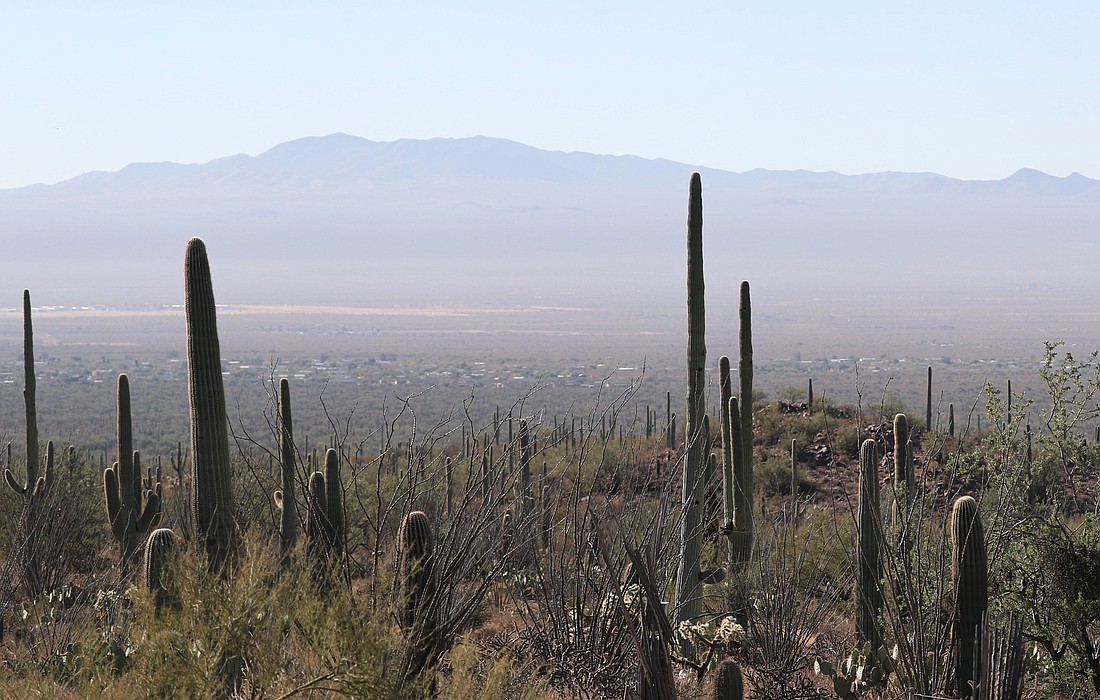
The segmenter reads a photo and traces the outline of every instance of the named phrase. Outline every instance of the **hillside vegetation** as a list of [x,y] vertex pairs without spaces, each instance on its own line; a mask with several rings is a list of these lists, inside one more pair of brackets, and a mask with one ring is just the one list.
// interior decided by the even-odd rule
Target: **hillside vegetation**
[[39,428],[31,293],[24,292],[24,439],[8,443],[0,525],[0,693],[3,697],[224,698],[979,698],[1088,698],[1100,696],[1100,527],[1096,489],[1100,454],[1100,363],[1053,342],[1044,347],[1036,397],[988,385],[983,409],[933,410],[934,387],[953,378],[928,369],[927,403],[915,411],[859,389],[853,405],[838,405],[808,384],[771,399],[754,390],[751,288],[740,285],[738,347],[725,349],[716,383],[708,380],[702,249],[702,191],[697,174],[690,185],[688,227],[688,331],[683,390],[659,407],[639,403],[646,377],[595,383],[596,398],[586,410],[547,409],[536,389],[520,393],[485,417],[466,403],[423,411],[418,393],[392,403],[365,435],[350,417],[326,413],[333,433],[324,449],[314,449],[295,422],[295,381],[272,369],[262,393],[263,434],[243,430],[228,402],[206,243],[189,240],[185,259],[186,389],[190,429],[170,458],[154,460],[133,449],[143,421],[132,411],[142,384],[126,373],[115,377],[115,415],[90,415],[115,437],[114,464],[100,464],[84,444],[65,444]]

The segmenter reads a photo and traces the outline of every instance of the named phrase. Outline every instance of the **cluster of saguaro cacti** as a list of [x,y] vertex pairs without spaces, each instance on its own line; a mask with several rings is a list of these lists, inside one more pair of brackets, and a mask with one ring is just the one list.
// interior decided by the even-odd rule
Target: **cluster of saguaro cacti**
[[721,413],[723,444],[723,473],[725,513],[723,528],[729,541],[729,564],[731,569],[742,566],[750,561],[754,534],[753,502],[754,488],[752,457],[752,373],[751,310],[748,282],[742,282],[740,289],[739,318],[739,397],[733,397],[730,361],[725,355],[720,360],[720,373]]
[[143,488],[140,454],[133,449],[130,390],[127,374],[119,374],[117,381],[117,421],[118,461],[103,471],[106,512],[111,530],[120,545],[120,568],[124,577],[129,577],[140,548],[141,538],[157,527],[161,516],[161,488],[159,474],[151,482],[148,489]]
[[278,422],[281,474],[281,488],[273,493],[275,504],[280,512],[280,521],[279,540],[281,565],[285,566],[296,544],[298,520],[294,486],[296,466],[289,383],[286,378],[281,378],[279,389],[279,418]]
[[224,573],[236,551],[238,538],[235,522],[235,506],[231,483],[231,468],[228,445],[228,428],[214,296],[206,247],[201,239],[193,238],[188,241],[185,259],[185,301],[186,337],[193,483],[192,506],[195,534],[204,544],[210,570]]
[[[687,391],[686,455],[682,479],[682,507],[680,549],[677,595],[677,618],[680,622],[693,620],[700,615],[702,608],[700,565],[702,549],[702,512],[705,470],[709,446],[704,432],[706,347],[705,342],[705,313],[703,267],[701,181],[698,173],[693,173],[690,181],[687,236],[688,264],[687,304],[688,308]],[[690,643],[685,641],[684,653],[691,655]]]
[[345,536],[344,527],[343,496],[340,474],[340,453],[336,450],[331,448],[326,451],[324,471],[313,472],[308,481],[308,507],[306,523],[307,551],[311,560],[320,561],[339,557],[342,553]]
[[970,496],[962,496],[954,501],[949,521],[954,599],[952,609],[952,640],[954,655],[954,684],[947,689],[956,693],[961,697],[971,697],[976,647],[980,627],[988,605],[988,586],[987,555],[985,547],[983,528],[976,500]]
[[434,569],[434,539],[428,515],[421,511],[412,511],[405,516],[400,527],[398,544],[399,552],[399,589],[398,616],[400,625],[409,635],[408,652],[403,664],[405,678],[410,680],[418,676],[432,664],[435,652],[437,631]]
[[881,645],[881,635],[878,625],[878,618],[882,608],[882,595],[881,582],[883,569],[880,544],[881,521],[880,517],[878,472],[875,440],[867,439],[862,443],[860,451],[860,473],[858,497],[858,575],[856,593],[856,630],[859,644],[869,643],[872,649],[878,649]]

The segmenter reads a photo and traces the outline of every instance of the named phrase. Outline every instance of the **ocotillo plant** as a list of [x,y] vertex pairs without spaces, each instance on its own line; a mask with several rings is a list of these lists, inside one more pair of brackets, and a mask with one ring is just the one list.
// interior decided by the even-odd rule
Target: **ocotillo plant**
[[988,613],[983,619],[981,630],[980,658],[981,678],[978,688],[978,700],[1020,700],[1023,688],[1024,655],[1023,640],[1023,621],[1021,617],[1011,614],[1003,626],[990,621]]
[[404,665],[405,679],[412,680],[430,666],[434,655],[436,630],[435,583],[433,572],[434,562],[434,542],[429,517],[423,511],[414,511],[407,514],[401,524],[399,535],[399,583],[400,587],[398,609],[400,625],[409,635],[409,650]]
[[520,484],[523,520],[528,523],[534,515],[535,502],[532,490],[531,469],[532,451],[528,425],[526,420],[521,420],[519,430],[520,454]]
[[173,561],[178,549],[174,532],[167,528],[160,528],[151,533],[146,542],[143,566],[143,582],[145,587],[154,594],[155,606],[158,612],[166,607],[177,608],[180,604],[178,582],[173,579]]
[[872,650],[881,647],[881,637],[877,620],[882,608],[882,595],[881,582],[883,570],[879,538],[881,529],[878,472],[875,440],[867,439],[862,443],[860,451],[860,476],[858,498],[858,575],[856,595],[856,628],[859,644],[870,643]]
[[295,493],[295,479],[296,465],[289,383],[287,378],[281,378],[279,390],[279,432],[281,475],[281,489],[274,492],[274,500],[280,512],[280,564],[284,566],[288,563],[290,554],[296,545],[298,521]]
[[[703,417],[705,410],[705,369],[706,363],[702,228],[702,208],[701,181],[698,173],[693,173],[690,183],[688,215],[688,276],[687,292],[688,322],[687,371],[688,389],[687,395],[686,456],[683,470],[680,551],[677,593],[677,618],[680,622],[694,620],[702,611],[700,572],[700,562],[702,543],[701,517],[705,462],[709,446],[703,442]],[[690,643],[685,641],[683,650],[686,655],[694,655]]]
[[192,510],[195,534],[204,544],[210,570],[228,574],[227,568],[237,548],[237,537],[228,445],[227,419],[214,296],[206,247],[201,239],[193,238],[188,241],[185,260],[185,304],[190,425],[192,450]]
[[161,487],[158,480],[150,485],[144,505],[142,501],[143,491],[139,453],[133,450],[130,389],[127,374],[119,374],[117,381],[117,420],[118,460],[103,472],[106,511],[111,531],[120,544],[120,569],[124,578],[129,577],[140,548],[140,539],[155,528],[160,518]]
[[954,655],[954,686],[947,688],[949,692],[954,691],[961,697],[971,697],[971,683],[974,679],[974,663],[978,630],[988,605],[987,557],[984,540],[983,528],[976,500],[970,496],[962,496],[954,501],[949,521],[954,599],[952,610],[952,640]]
[[733,659],[725,659],[716,669],[714,700],[743,700],[743,683],[742,674],[739,666]]
[[754,533],[752,502],[754,494],[753,451],[753,357],[751,327],[751,309],[749,283],[743,280],[740,287],[739,318],[739,403],[743,457],[741,471],[736,477],[737,484],[744,493],[746,502],[750,506],[735,511],[735,530],[737,534],[738,560],[746,563],[751,556]]

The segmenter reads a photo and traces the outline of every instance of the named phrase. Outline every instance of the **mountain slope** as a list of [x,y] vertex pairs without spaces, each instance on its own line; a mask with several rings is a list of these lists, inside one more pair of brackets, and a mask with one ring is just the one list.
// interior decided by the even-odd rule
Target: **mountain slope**
[[[262,270],[294,261],[315,276],[331,265],[337,287],[361,270],[379,270],[387,286],[420,269],[453,286],[465,284],[464,269],[485,282],[487,271],[517,266],[527,271],[498,278],[540,283],[564,270],[581,277],[629,278],[632,270],[645,270],[656,287],[673,289],[682,254],[687,182],[693,169],[703,174],[708,256],[734,261],[732,275],[752,279],[784,268],[784,276],[805,268],[826,268],[842,280],[892,269],[891,278],[918,285],[969,274],[987,277],[1079,274],[1094,244],[1100,218],[1100,182],[1076,174],[1060,179],[1026,168],[1001,181],[961,181],[930,173],[879,173],[863,175],[755,170],[737,174],[664,160],[546,151],[506,140],[483,137],[376,142],[344,134],[288,141],[257,156],[236,155],[201,164],[137,163],[112,173],[89,173],[62,183],[0,191],[0,233],[5,253],[0,265],[1,278],[66,290],[81,280],[97,280],[97,292],[126,289],[165,295],[187,237],[201,234],[235,279],[264,280]],[[272,286],[272,293],[293,297],[316,285],[309,279],[290,279]]]

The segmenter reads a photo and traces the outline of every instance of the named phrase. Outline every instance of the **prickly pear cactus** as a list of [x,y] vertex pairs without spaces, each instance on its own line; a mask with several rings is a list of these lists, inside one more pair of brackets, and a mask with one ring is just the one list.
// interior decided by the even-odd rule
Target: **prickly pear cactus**
[[863,647],[855,650],[836,668],[829,662],[819,658],[814,661],[814,672],[832,679],[833,694],[840,700],[857,700],[865,695],[885,688],[889,682],[889,677],[896,670],[897,646],[892,653],[884,647],[875,648],[869,643],[865,643]]
[[189,405],[192,451],[192,511],[196,536],[204,545],[210,570],[224,573],[237,548],[237,536],[228,444],[227,420],[215,304],[208,258],[204,242],[197,237],[188,241],[185,259],[185,304]]

